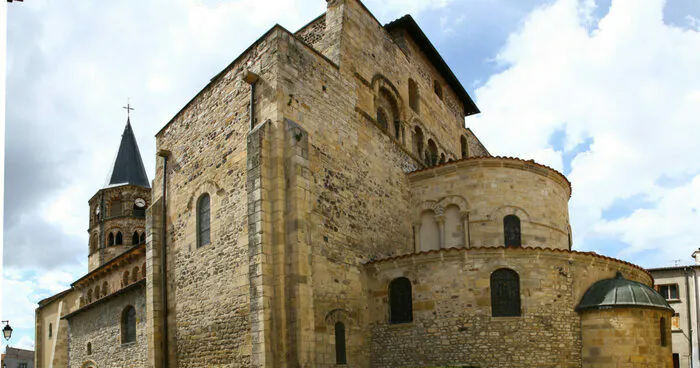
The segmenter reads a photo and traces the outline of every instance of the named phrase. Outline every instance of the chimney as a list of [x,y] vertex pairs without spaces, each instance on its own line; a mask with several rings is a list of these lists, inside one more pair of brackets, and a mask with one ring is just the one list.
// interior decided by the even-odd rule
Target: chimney
[[699,248],[692,253],[692,257],[695,259],[695,263],[696,265],[700,265],[700,248]]

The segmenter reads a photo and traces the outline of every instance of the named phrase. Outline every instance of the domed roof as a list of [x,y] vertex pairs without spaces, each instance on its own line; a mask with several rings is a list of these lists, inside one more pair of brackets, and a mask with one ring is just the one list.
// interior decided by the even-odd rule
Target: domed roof
[[648,308],[658,308],[662,309],[673,310],[663,297],[652,288],[642,283],[630,280],[624,278],[621,272],[617,271],[616,277],[608,279],[601,280],[592,285],[585,293],[580,303],[576,308],[577,311],[596,309],[603,309],[619,307]]

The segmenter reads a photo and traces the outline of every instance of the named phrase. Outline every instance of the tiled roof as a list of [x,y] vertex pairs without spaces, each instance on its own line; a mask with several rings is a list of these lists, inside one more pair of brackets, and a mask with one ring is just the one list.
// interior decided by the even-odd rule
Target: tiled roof
[[114,164],[109,174],[105,187],[127,184],[150,188],[150,184],[147,176],[136,140],[128,118],[122,137],[122,138]]
[[585,252],[562,249],[557,249],[546,247],[521,247],[517,248],[511,247],[482,247],[460,248],[452,247],[414,253],[410,253],[379,259],[374,259],[364,263],[365,265],[369,265],[389,262],[421,255],[430,254],[436,254],[444,252],[460,252],[476,250],[497,250],[509,252],[540,251],[548,251],[558,253],[580,255],[586,255],[619,263],[635,268],[642,271],[652,278],[651,274],[645,269],[632,263],[618,259],[606,256],[593,252]]

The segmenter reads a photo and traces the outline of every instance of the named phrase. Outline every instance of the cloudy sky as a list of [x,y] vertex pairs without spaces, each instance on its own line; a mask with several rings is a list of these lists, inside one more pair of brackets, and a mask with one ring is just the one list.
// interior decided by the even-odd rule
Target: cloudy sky
[[[700,246],[700,64],[700,1],[690,0],[368,0],[364,2],[384,24],[407,13],[412,14],[480,107],[482,114],[465,120],[493,154],[532,158],[565,173],[574,184],[570,210],[576,250],[591,250],[649,267],[691,262],[690,254]],[[56,0],[33,0],[8,4],[7,79],[5,162],[4,249],[1,319],[9,319],[15,330],[11,346],[32,348],[35,302],[62,290],[87,271],[88,199],[103,185],[126,121],[124,107],[128,98],[135,109],[131,119],[150,179],[154,178],[155,133],[216,74],[275,23],[294,31],[324,11],[324,0],[238,0],[86,1],[66,3]]]

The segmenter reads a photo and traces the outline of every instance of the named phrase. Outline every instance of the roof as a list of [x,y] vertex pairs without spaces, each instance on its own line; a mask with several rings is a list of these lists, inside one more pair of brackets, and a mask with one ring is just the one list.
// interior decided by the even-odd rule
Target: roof
[[684,265],[682,266],[674,266],[666,267],[650,268],[646,269],[650,272],[659,271],[682,270],[687,269],[700,268],[700,265]]
[[128,249],[125,251],[115,256],[115,257],[96,268],[71,284],[71,287],[75,287],[82,282],[106,270],[110,267],[121,262],[126,259],[132,254],[137,255],[141,253],[145,252],[145,243],[141,243]]
[[410,15],[406,15],[385,25],[384,28],[388,31],[396,29],[405,29],[412,38],[425,54],[429,60],[437,70],[444,78],[453,91],[457,94],[464,107],[464,115],[467,116],[480,113],[480,111],[465,89],[433,45],[415,21]]
[[46,298],[39,301],[38,303],[40,307],[41,308],[67,294],[74,289],[70,288],[51,296],[50,296]]
[[601,280],[592,285],[584,294],[580,303],[576,308],[577,311],[603,309],[624,307],[633,308],[656,308],[660,309],[673,310],[663,297],[652,288],[642,283],[630,280],[624,278],[619,270],[614,278]]
[[146,280],[147,279],[143,278],[133,283],[97,300],[94,302],[87,304],[80,308],[61,317],[61,319],[68,319],[87,310],[94,308],[94,307],[125,293],[146,285]]
[[105,187],[112,185],[118,184],[122,185],[127,184],[135,185],[147,188],[151,187],[146,173],[140,153],[129,119],[128,118],[114,164],[109,174]]

